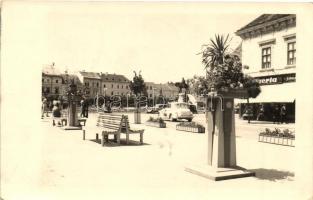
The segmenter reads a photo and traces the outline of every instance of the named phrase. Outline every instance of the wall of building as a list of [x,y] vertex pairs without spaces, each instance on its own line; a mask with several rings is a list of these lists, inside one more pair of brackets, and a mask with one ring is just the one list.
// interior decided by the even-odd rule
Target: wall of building
[[61,94],[62,90],[62,77],[47,75],[43,75],[42,78],[42,91],[45,92],[48,87],[49,89],[49,93],[46,94],[54,95]]
[[[244,69],[244,73],[248,73],[259,72],[262,68],[262,48],[259,43],[270,40],[275,39],[275,44],[270,45],[271,47],[271,68],[277,70],[278,73],[280,73],[279,70],[288,70],[287,68],[294,66],[287,66],[287,43],[283,37],[296,33],[296,27],[290,28],[264,35],[255,38],[247,39],[243,40],[242,47],[242,61],[243,65],[248,65],[250,69]],[[281,72],[284,73],[286,72]]]

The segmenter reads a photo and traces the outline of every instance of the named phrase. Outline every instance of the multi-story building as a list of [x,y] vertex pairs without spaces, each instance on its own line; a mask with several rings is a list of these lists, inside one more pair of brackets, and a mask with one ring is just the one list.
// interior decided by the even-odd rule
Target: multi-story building
[[157,97],[161,95],[162,96],[169,99],[173,100],[178,96],[179,88],[175,87],[177,86],[166,84],[158,84],[151,82],[146,82],[145,85],[146,83],[148,98],[150,98]]
[[57,99],[61,94],[62,87],[63,81],[61,74],[55,67],[53,62],[53,64],[52,65],[48,65],[43,67],[42,74],[42,95],[48,98]]
[[243,72],[255,78],[260,83],[262,92],[256,99],[250,99],[250,101],[254,106],[254,112],[256,116],[261,103],[264,107],[268,120],[271,119],[273,108],[276,106],[286,105],[289,120],[293,121],[295,114],[295,93],[296,89],[295,85],[296,73],[296,15],[290,14],[263,14],[248,24],[237,31],[236,34],[242,38],[242,62],[244,66]]
[[112,96],[113,95],[119,95],[124,96],[131,93],[129,86],[130,82],[124,75],[115,74],[101,73],[100,72],[101,82],[101,94],[104,95]]

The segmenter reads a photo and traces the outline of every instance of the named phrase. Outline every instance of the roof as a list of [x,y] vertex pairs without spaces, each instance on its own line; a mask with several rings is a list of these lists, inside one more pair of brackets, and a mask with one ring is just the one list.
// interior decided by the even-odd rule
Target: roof
[[79,86],[83,85],[79,79],[77,75],[71,74],[62,74],[61,76],[63,80],[64,85],[67,81],[71,82],[69,81],[74,80],[74,83],[78,85]]
[[260,16],[245,26],[238,30],[239,31],[255,26],[260,25],[277,20],[278,19],[286,17],[291,16],[291,14],[264,14]]
[[102,73],[101,76],[102,81],[107,82],[129,82],[129,80],[123,75],[118,74],[114,74]]
[[83,77],[87,78],[96,79],[101,79],[100,74],[95,72],[90,72],[81,71],[79,72]]
[[237,35],[241,36],[246,33],[255,31],[262,32],[271,32],[276,30],[280,30],[285,28],[295,26],[296,22],[296,15],[294,14],[263,14],[252,21],[243,27],[236,31]]
[[42,72],[44,75],[59,76],[61,75],[60,71],[56,68],[55,67],[54,65],[47,65],[43,67]]

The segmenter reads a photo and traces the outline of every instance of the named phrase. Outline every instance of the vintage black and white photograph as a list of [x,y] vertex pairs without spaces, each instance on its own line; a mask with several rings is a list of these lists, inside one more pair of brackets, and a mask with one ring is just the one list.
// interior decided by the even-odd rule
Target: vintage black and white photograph
[[312,119],[312,26],[307,27],[313,20],[311,3],[255,3],[165,2],[37,1],[2,1],[1,10],[1,199],[7,200],[18,199],[156,199],[160,200],[179,199],[253,199],[260,200],[299,199],[308,200],[313,198]]

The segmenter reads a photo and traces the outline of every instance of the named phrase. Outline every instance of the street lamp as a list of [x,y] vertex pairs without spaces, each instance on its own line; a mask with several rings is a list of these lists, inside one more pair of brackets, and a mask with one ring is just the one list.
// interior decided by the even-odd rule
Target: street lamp
[[155,105],[155,99],[154,94],[154,90],[158,88],[153,88],[153,108]]

